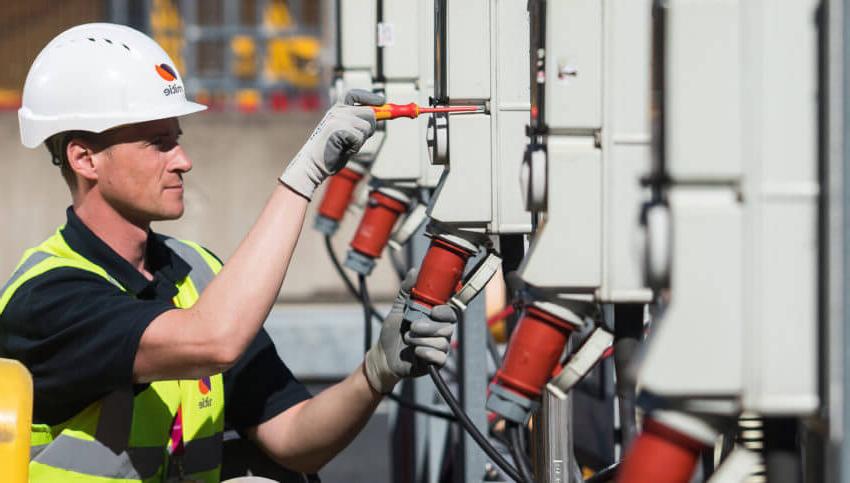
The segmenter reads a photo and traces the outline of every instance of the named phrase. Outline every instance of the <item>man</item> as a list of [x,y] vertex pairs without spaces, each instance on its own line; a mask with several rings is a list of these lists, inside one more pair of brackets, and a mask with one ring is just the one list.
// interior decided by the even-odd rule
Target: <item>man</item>
[[35,400],[30,473],[32,481],[106,481],[219,480],[222,429],[227,422],[282,465],[307,474],[318,470],[353,439],[382,399],[402,377],[421,375],[423,362],[443,364],[455,315],[445,306],[435,308],[432,318],[401,329],[406,292],[401,291],[377,341],[359,368],[341,382],[312,398],[278,357],[262,325],[279,292],[313,192],[325,178],[342,167],[376,128],[372,105],[383,103],[382,97],[363,91],[350,92],[344,103],[332,107],[285,170],[258,218],[226,266],[200,245],[152,233],[150,222],[179,218],[183,212],[183,176],[193,165],[179,144],[180,128],[177,117],[205,109],[185,99],[183,83],[167,54],[147,36],[130,28],[108,24],[87,24],[62,32],[43,49],[29,71],[19,113],[22,141],[30,149],[44,142],[70,187],[73,204],[67,211],[68,222],[50,238],[24,254],[22,261],[0,293],[0,356],[21,360],[34,375]]

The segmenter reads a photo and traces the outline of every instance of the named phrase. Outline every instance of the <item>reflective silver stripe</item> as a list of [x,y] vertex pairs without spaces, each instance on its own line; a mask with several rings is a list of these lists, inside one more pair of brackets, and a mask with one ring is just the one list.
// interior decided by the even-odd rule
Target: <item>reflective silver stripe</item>
[[43,444],[45,445],[39,445],[31,446],[30,449],[30,460],[32,460],[36,458],[43,450],[47,448],[48,444]]
[[190,475],[216,469],[220,464],[222,460],[223,433],[217,433],[216,435],[190,440],[185,446],[185,451],[182,456],[182,467],[185,474]]
[[[15,271],[7,282],[0,289],[0,296],[29,270],[37,265],[41,262],[53,256],[54,255],[44,252],[36,251],[21,264]],[[106,279],[111,283],[123,291],[124,289],[113,277],[106,273]]]
[[15,271],[7,282],[3,286],[0,290],[0,297],[13,284],[29,270],[44,260],[51,257],[52,255],[45,252],[36,251],[25,260]]
[[169,238],[165,240],[165,244],[171,249],[191,267],[189,276],[199,294],[206,288],[215,276],[215,273],[203,257],[192,247],[173,238]]
[[60,434],[56,439],[44,448],[40,450],[32,460],[43,465],[87,475],[110,478],[145,479],[154,476],[162,465],[165,457],[164,448],[159,446],[153,447],[141,447],[131,448],[119,454],[114,453],[108,448],[98,441],[87,441]]

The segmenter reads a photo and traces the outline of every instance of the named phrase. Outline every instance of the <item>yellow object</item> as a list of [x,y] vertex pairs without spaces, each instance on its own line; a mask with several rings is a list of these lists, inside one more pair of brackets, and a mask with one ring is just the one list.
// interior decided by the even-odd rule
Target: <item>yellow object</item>
[[0,89],[0,109],[7,108],[16,108],[20,106],[21,100],[21,92],[17,90],[9,89]]
[[[155,381],[136,394],[130,382],[90,405],[68,420],[56,425],[31,424],[32,395],[24,405],[28,411],[23,429],[30,437],[24,438],[23,452],[14,454],[29,462],[29,477],[33,483],[73,482],[78,483],[147,483],[165,481],[167,467],[179,467],[181,481],[220,482],[221,448],[224,423],[224,395],[222,374],[200,379]],[[74,268],[98,275],[121,290],[126,290],[101,267],[72,250],[63,237],[60,229],[55,234],[37,247],[27,250],[0,296],[0,314],[20,286],[48,271],[63,268]],[[172,300],[176,308],[191,307],[222,265],[202,247],[192,242],[168,239],[165,243],[190,265],[189,275],[176,285],[178,291]],[[167,450],[171,445],[170,431],[179,407],[181,408],[183,451],[182,461],[173,461]],[[16,392],[5,389],[8,377],[0,371],[0,409],[5,409],[5,397]],[[19,481],[6,479],[6,461],[0,457],[0,482]]]
[[238,108],[247,111],[253,111],[259,109],[262,101],[262,95],[260,91],[255,89],[241,89],[236,92],[236,104]]
[[183,26],[179,11],[174,0],[154,0],[151,6],[149,18],[153,37],[156,42],[167,52],[174,62],[178,71],[184,72],[184,63],[182,55],[182,51],[184,43],[183,32]]
[[256,46],[254,39],[246,35],[236,35],[231,40],[231,49],[234,56],[232,69],[235,76],[244,79],[255,78],[257,69]]
[[17,361],[6,359],[0,359],[0,467],[2,471],[3,481],[9,483],[23,483],[28,481],[28,469],[30,450],[30,428],[32,419],[33,393],[32,379],[27,369]]
[[267,53],[265,61],[265,77],[271,81],[285,81],[298,88],[314,88],[318,85],[319,77],[318,59],[320,48],[318,39],[308,36],[290,36],[292,37],[276,38],[267,41]]
[[263,16],[265,27],[271,29],[282,29],[290,27],[293,24],[291,16],[285,0],[271,0],[268,4]]

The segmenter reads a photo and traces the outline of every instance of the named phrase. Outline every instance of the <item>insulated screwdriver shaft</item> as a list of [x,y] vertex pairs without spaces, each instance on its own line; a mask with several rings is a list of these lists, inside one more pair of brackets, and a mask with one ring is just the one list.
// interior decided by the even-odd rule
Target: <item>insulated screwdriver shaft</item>
[[404,117],[414,119],[421,114],[430,113],[445,113],[468,112],[484,112],[484,107],[471,105],[469,106],[454,106],[432,107],[421,107],[414,103],[410,103],[404,105],[388,103],[380,106],[373,106],[376,116],[376,121],[389,120]]

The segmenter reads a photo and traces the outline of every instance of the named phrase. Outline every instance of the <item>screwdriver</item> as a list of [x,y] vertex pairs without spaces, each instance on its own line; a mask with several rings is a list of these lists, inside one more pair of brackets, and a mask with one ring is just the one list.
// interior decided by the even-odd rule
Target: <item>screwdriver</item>
[[430,113],[478,112],[484,112],[484,106],[473,106],[475,105],[463,106],[429,107],[421,107],[415,103],[411,103],[403,105],[390,103],[379,106],[373,106],[376,116],[376,121],[389,120],[404,117],[414,119],[421,114]]

